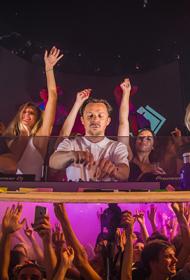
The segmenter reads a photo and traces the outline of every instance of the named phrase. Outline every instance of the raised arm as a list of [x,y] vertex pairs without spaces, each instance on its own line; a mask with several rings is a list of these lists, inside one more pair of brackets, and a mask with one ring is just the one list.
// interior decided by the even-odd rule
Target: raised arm
[[183,245],[177,257],[178,257],[178,260],[177,265],[178,269],[183,268],[183,267],[187,261],[190,253],[190,231],[187,220],[184,213],[184,204],[180,203],[172,203],[172,208],[177,218],[177,219],[180,229],[182,237],[182,241]]
[[143,211],[136,211],[136,219],[139,224],[140,228],[143,241],[143,242],[145,245],[148,238],[149,238],[149,234],[146,226],[145,220],[145,216]]
[[129,123],[128,119],[129,113],[129,100],[131,88],[130,80],[126,78],[123,83],[120,84],[120,86],[123,92],[120,106],[119,111],[119,123],[118,132],[118,136],[129,136]]
[[89,263],[86,251],[79,241],[74,232],[72,228],[66,212],[65,208],[63,204],[59,203],[60,204],[54,204],[54,210],[57,218],[60,222],[68,245],[72,246],[74,250],[75,254],[75,263],[83,278],[87,280],[102,280],[102,279],[94,270]]
[[124,212],[122,219],[122,225],[125,227],[126,233],[127,242],[126,242],[124,250],[124,254],[122,264],[121,276],[121,280],[132,280],[132,271],[133,253],[133,231],[134,219],[131,213],[129,212],[125,213]]
[[53,273],[57,263],[57,260],[55,252],[53,248],[51,237],[51,226],[48,215],[45,216],[45,217],[38,221],[38,224],[35,224],[34,229],[36,231],[37,231],[42,240],[44,253],[44,263],[48,280],[51,280],[53,275]]
[[63,54],[60,55],[60,50],[55,47],[53,47],[48,55],[47,49],[44,55],[45,67],[47,81],[48,95],[48,99],[45,110],[43,114],[43,121],[42,125],[37,134],[37,136],[50,136],[53,126],[55,118],[57,99],[57,91],[55,79],[54,74],[54,67],[59,60],[63,57]]
[[59,265],[58,263],[57,268],[53,278],[51,279],[54,280],[64,280],[67,272],[71,265],[74,258],[74,251],[71,246],[66,248],[61,248],[60,251],[60,256]]
[[62,129],[61,127],[60,135],[58,135],[62,137],[66,136],[70,136],[71,132],[73,127],[78,113],[80,108],[86,99],[88,99],[90,95],[91,91],[91,89],[85,89],[82,91],[77,93],[76,100],[71,110],[63,124]]
[[20,219],[22,212],[22,205],[18,204],[17,206],[13,205],[12,206],[11,208],[7,208],[4,216],[2,222],[2,236],[0,244],[0,270],[1,280],[7,280],[9,279],[8,272],[10,262],[10,258],[11,238],[13,233],[22,228],[25,222],[24,218],[20,223]]
[[25,236],[27,237],[31,244],[29,245],[32,245],[33,252],[35,253],[36,258],[39,263],[43,263],[44,257],[43,252],[38,243],[34,235],[33,229],[28,227],[28,225],[26,222],[26,228],[24,230]]
[[[60,224],[56,224],[54,230],[53,228],[52,237],[52,241],[54,245],[54,249],[56,254],[57,260],[57,265],[53,275],[58,278],[53,278],[53,280],[58,279],[63,279],[63,278],[66,272],[66,276],[70,279],[70,278],[75,279],[81,279],[79,271],[71,265],[72,261],[73,261],[74,253],[73,249],[69,247],[67,247],[64,234],[62,231],[62,230],[59,225]],[[65,256],[64,250],[65,251],[67,251]],[[67,258],[65,260],[65,257],[69,257]],[[71,260],[70,258],[71,256]]]
[[129,126],[129,101],[131,89],[130,79],[126,78],[123,83],[120,84],[120,86],[123,92],[120,106],[119,111],[119,122],[118,133],[119,141],[120,141],[127,145],[129,153],[129,160],[131,160],[133,155],[132,156],[132,151],[129,144],[129,135],[130,131]]
[[150,210],[147,211],[147,215],[151,225],[152,229],[152,233],[153,233],[159,230],[158,229],[156,222],[156,213],[157,209],[155,205],[153,204],[150,205]]

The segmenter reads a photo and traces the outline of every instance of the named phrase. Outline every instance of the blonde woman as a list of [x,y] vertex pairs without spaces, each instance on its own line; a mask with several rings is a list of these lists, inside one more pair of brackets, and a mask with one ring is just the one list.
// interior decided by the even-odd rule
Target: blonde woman
[[40,180],[42,173],[42,167],[47,148],[48,138],[51,134],[54,122],[56,110],[57,98],[57,91],[54,74],[54,67],[59,60],[63,57],[63,54],[60,55],[60,50],[55,47],[53,47],[48,54],[47,50],[45,51],[44,58],[48,92],[48,101],[46,105],[45,111],[42,112],[34,103],[28,102],[21,106],[18,112],[13,120],[6,130],[4,135],[10,137],[17,137],[13,141],[8,139],[8,144],[9,148],[13,154],[16,154],[17,158],[19,158],[17,166],[17,174],[34,174],[36,180]]

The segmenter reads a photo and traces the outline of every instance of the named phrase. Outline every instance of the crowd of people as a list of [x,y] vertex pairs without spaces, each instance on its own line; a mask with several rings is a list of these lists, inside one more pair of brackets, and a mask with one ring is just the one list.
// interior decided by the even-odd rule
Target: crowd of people
[[[46,77],[47,77],[48,99],[43,113],[37,105],[30,102],[23,104],[10,124],[5,128],[1,122],[0,130],[2,137],[0,140],[0,173],[23,174],[34,174],[35,180],[40,181],[43,175],[43,167],[46,163],[52,172],[59,171],[63,171],[63,178],[72,181],[128,181],[154,181],[156,175],[164,175],[173,176],[178,175],[182,161],[177,159],[179,147],[185,143],[182,139],[180,130],[176,128],[172,133],[172,137],[163,146],[154,158],[156,142],[155,136],[151,129],[146,127],[140,130],[136,136],[135,140],[130,138],[129,109],[129,105],[130,95],[132,88],[129,78],[125,78],[120,85],[120,89],[122,93],[119,111],[119,119],[117,139],[111,139],[106,136],[106,129],[111,121],[112,108],[106,100],[93,98],[92,89],[85,89],[77,93],[76,100],[62,127],[58,138],[54,146],[54,150],[49,156],[49,138],[53,129],[56,111],[57,99],[57,88],[54,75],[54,66],[63,56],[57,48],[53,47],[48,54],[46,50],[44,57]],[[82,125],[84,126],[84,135],[72,134],[72,129],[78,114],[80,113]],[[185,123],[189,130],[190,116],[190,106],[188,105],[186,110]]]
[[[89,256],[83,243],[81,244],[71,225],[65,206],[61,203],[56,203],[53,208],[58,223],[52,227],[48,214],[44,213],[30,226],[22,215],[23,206],[19,204],[8,207],[1,222],[0,241],[0,276],[2,280],[14,279],[21,280],[40,280],[44,279],[53,280],[73,279],[100,280],[108,279],[129,280],[190,280],[190,204],[171,203],[170,207],[172,215],[168,216],[164,213],[157,213],[156,205],[151,205],[149,210],[146,214],[139,209],[134,213],[128,210],[122,212],[119,206],[115,204],[109,204],[107,209],[100,215],[101,232],[97,237],[94,249],[93,256]],[[158,149],[159,156],[155,154],[157,140],[150,128],[146,127],[140,130],[132,142],[130,135],[129,112],[129,102],[131,90],[131,84],[129,78],[125,78],[120,85],[122,93],[120,106],[117,139],[106,137],[106,130],[111,121],[112,108],[106,100],[93,98],[92,89],[85,89],[76,94],[76,100],[61,129],[52,152],[48,158],[48,165],[52,172],[62,172],[62,177],[70,181],[154,181],[157,175],[178,175],[181,165],[181,159],[177,160],[177,156],[181,146],[188,142],[188,138],[182,139],[180,130],[176,128],[161,150]],[[49,152],[49,142],[55,119],[57,100],[57,88],[54,75],[54,68],[56,64],[63,56],[57,48],[53,47],[48,54],[47,50],[44,55],[45,69],[47,79],[48,97],[47,103],[43,113],[36,104],[29,102],[23,104],[10,124],[6,127],[0,122],[0,174],[35,174],[35,180],[41,181],[43,166]],[[72,129],[79,112],[84,128],[84,135],[72,134]],[[190,132],[190,104],[186,108],[185,123],[186,127]],[[139,224],[140,232],[133,231],[135,222]],[[42,242],[41,247],[35,236],[37,233]],[[20,240],[15,246],[12,241],[14,237]],[[151,230],[147,230],[147,218],[151,226]],[[32,248],[32,255],[28,248]]]
[[[6,210],[3,216],[0,234],[0,274],[2,280],[14,279],[21,280],[36,280],[49,279],[53,280],[74,279],[99,280],[109,279],[118,280],[167,280],[171,279],[176,280],[190,280],[190,207],[189,203],[173,203],[168,206],[171,211],[167,214],[157,209],[156,204],[152,204],[146,212],[137,209],[133,214],[130,210],[121,211],[120,207],[116,204],[109,204],[99,217],[101,227],[101,231],[97,237],[93,253],[89,254],[85,247],[86,244],[81,244],[77,235],[74,231],[70,222],[65,205],[61,203],[54,203],[54,213],[57,219],[56,223],[52,225],[48,213],[44,212],[41,216],[35,217],[32,227],[28,224],[26,217],[23,217],[22,211],[24,206],[20,204],[10,206]],[[139,231],[134,230],[134,223],[139,225]],[[148,229],[148,222],[152,226]],[[37,234],[41,241],[37,240]],[[16,244],[13,240],[17,240]]]

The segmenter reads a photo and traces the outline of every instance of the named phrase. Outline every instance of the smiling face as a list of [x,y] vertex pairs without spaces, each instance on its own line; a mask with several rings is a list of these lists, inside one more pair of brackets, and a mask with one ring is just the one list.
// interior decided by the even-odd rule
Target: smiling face
[[37,121],[37,114],[34,108],[29,106],[27,107],[26,107],[21,111],[20,115],[20,119],[21,123],[27,127],[31,130],[33,128]]
[[105,134],[106,127],[108,126],[111,120],[111,119],[109,116],[107,108],[105,104],[103,103],[88,103],[85,108],[83,114],[83,115],[81,118],[82,124],[84,125],[85,131],[85,135],[88,136],[104,136]]
[[144,130],[138,134],[135,145],[137,153],[138,152],[145,152],[150,153],[152,151],[154,143],[154,138],[152,133],[150,133],[152,132],[148,130]]
[[172,247],[168,247],[160,252],[159,257],[157,261],[153,261],[150,263],[151,271],[153,271],[160,275],[168,277],[168,276],[175,275],[176,273],[176,267],[177,259],[175,256],[175,252],[173,248]]
[[133,261],[136,262],[140,261],[141,258],[141,254],[144,248],[144,244],[141,242],[136,242],[133,246],[134,253],[133,254]]

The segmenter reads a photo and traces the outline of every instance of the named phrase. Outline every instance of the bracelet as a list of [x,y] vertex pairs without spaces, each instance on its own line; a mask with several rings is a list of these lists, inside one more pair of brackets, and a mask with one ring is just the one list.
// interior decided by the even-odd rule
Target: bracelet
[[44,71],[48,72],[53,70],[53,68],[51,68],[49,69]]

